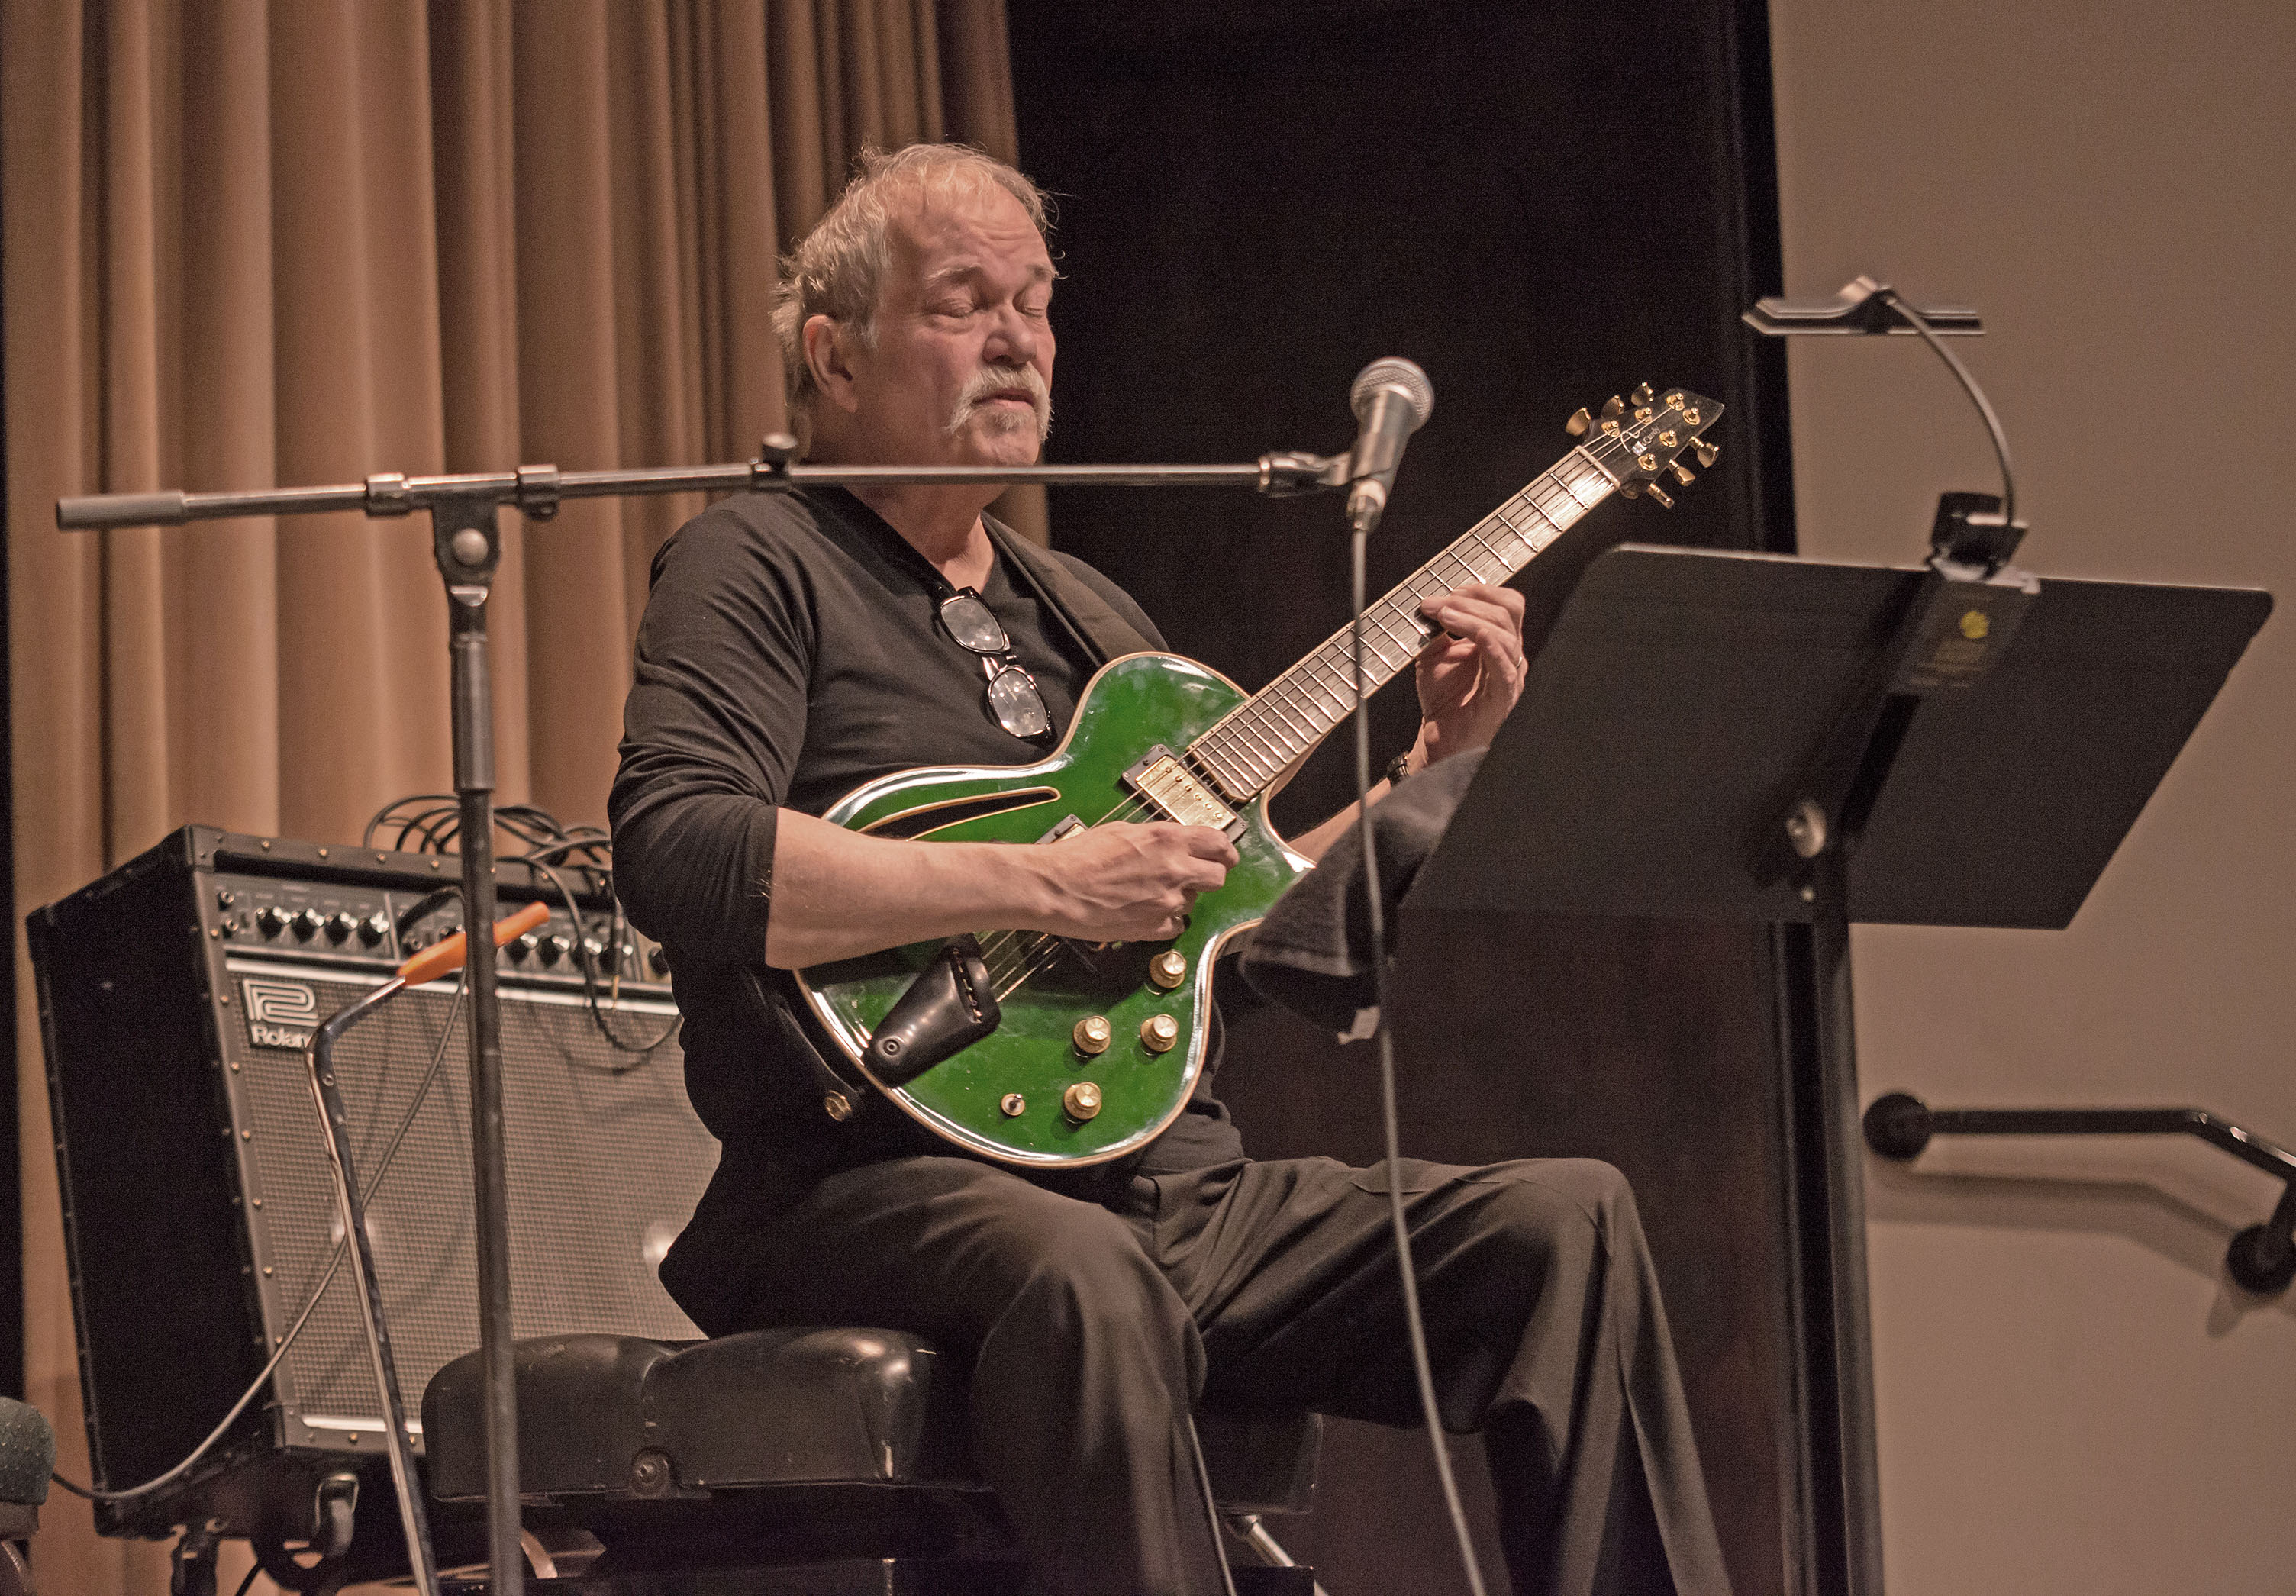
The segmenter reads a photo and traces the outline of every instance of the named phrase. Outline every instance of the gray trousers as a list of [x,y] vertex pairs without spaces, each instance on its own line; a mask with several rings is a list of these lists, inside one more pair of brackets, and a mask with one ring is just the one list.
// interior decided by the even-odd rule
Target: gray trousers
[[[1221,1588],[1184,1422],[1193,1406],[1314,1411],[1398,1426],[1418,1421],[1382,1174],[1328,1160],[1239,1161],[1180,1174],[1106,1181],[1097,1201],[1060,1194],[991,1166],[955,1157],[913,1157],[836,1171],[768,1223],[742,1272],[750,1324],[857,1323],[911,1330],[972,1359],[972,1446],[1032,1566],[1032,1589],[1073,1596],[1216,1596]],[[1649,1253],[1627,1182],[1611,1166],[1587,1160],[1523,1160],[1477,1169],[1406,1162],[1406,1205],[1439,1404],[1447,1428],[1483,1432],[1499,1500],[1503,1543],[1517,1596],[1647,1592],[1723,1596],[1728,1592]]]

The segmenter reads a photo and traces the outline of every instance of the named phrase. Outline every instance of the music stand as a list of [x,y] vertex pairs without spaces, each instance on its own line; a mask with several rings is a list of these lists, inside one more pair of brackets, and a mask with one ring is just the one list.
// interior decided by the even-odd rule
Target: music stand
[[1786,1003],[1798,1131],[1792,1152],[1802,1379],[1810,1453],[1801,1486],[1816,1589],[1879,1596],[1882,1582],[1859,1123],[1848,946],[1849,922],[2059,929],[2068,925],[2272,606],[2261,591],[2048,580],[2005,570],[1991,581],[1954,580],[1938,568],[1899,569],[1627,544],[1592,564],[1534,660],[1523,692],[1410,896],[1409,913],[1538,913],[1769,921],[1811,978],[1809,1016]]

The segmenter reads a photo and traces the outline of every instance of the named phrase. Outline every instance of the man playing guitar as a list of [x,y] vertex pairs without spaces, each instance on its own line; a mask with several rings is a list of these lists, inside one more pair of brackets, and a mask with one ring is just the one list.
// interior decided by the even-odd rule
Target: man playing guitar
[[[638,646],[612,810],[619,888],[634,921],[668,949],[681,1010],[691,1101],[724,1147],[709,1192],[661,1268],[671,1293],[709,1334],[768,1324],[881,1324],[923,1333],[969,1363],[973,1450],[1046,1592],[1212,1593],[1221,1585],[1186,1423],[1195,1405],[1315,1410],[1397,1425],[1416,1421],[1382,1174],[1324,1159],[1253,1161],[1203,1074],[1185,1109],[1143,1151],[1078,1168],[1013,1167],[955,1149],[880,1101],[839,1119],[824,1113],[817,1033],[771,975],[997,926],[1104,944],[1169,938],[1239,858],[1223,830],[1156,821],[1080,826],[1039,847],[873,836],[818,818],[857,784],[917,765],[1017,765],[1045,758],[1116,636],[1160,650],[1153,625],[1121,591],[1077,561],[1023,546],[983,513],[995,487],[893,487],[733,496],[689,522],[660,552]],[[1438,1390],[1447,1423],[1485,1435],[1517,1591],[1726,1591],[1652,1268],[1628,1189],[1614,1169],[1588,1160],[1528,1160],[1476,1169],[1406,1163],[1406,1202]],[[1049,425],[1054,278],[1041,197],[1021,173],[968,149],[928,144],[876,157],[791,257],[777,307],[792,405],[817,462],[1030,464]],[[1524,680],[1520,595],[1478,583],[1427,602],[1437,634],[1414,663],[1423,716],[1411,769],[1488,744]],[[1290,844],[1309,859],[1352,820],[1352,809]]]

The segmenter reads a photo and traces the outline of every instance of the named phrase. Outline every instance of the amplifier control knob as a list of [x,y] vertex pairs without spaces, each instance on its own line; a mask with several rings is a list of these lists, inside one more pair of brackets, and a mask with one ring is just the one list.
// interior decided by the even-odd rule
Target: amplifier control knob
[[669,962],[664,950],[658,945],[648,950],[647,965],[656,978],[666,978],[670,972]]
[[375,912],[358,923],[357,933],[362,943],[370,946],[381,944],[389,935],[390,924],[388,917],[381,912]]
[[605,943],[594,937],[584,938],[581,946],[588,963],[592,968],[604,970],[605,967],[603,962],[606,951]]
[[542,939],[538,951],[540,961],[546,967],[554,966],[572,952],[573,942],[562,933]]
[[324,929],[330,941],[338,945],[347,941],[354,932],[358,923],[355,918],[346,912],[339,912],[325,921]]
[[318,934],[324,923],[323,918],[316,909],[306,908],[293,916],[291,923],[298,938],[308,941]]
[[287,923],[287,918],[276,905],[266,905],[255,916],[256,926],[266,937],[275,937],[283,932]]
[[506,943],[504,951],[512,962],[522,962],[534,955],[539,945],[539,939],[529,931]]

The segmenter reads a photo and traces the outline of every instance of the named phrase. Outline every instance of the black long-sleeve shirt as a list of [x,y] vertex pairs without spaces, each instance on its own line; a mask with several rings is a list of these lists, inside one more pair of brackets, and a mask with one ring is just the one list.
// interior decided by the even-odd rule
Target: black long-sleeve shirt
[[[819,814],[864,781],[922,765],[1031,763],[1052,746],[1005,733],[988,709],[980,659],[948,637],[936,614],[950,584],[887,523],[843,490],[734,495],[689,522],[660,551],[639,634],[619,773],[611,798],[618,889],[634,923],[665,945],[682,1013],[689,1098],[725,1151],[698,1221],[664,1270],[677,1293],[697,1255],[733,1245],[738,1211],[793,1191],[827,1168],[900,1152],[953,1150],[884,1103],[841,1125],[824,1115],[821,1085],[761,962],[770,913],[776,809]],[[1000,555],[982,593],[1043,694],[1054,729],[1064,728],[1097,660],[1054,606]],[[1207,1093],[1148,1153],[1156,1167],[1188,1167],[1242,1153],[1233,1125]],[[1162,646],[1154,626],[1128,595],[1080,561],[1051,556],[1151,645]]]

